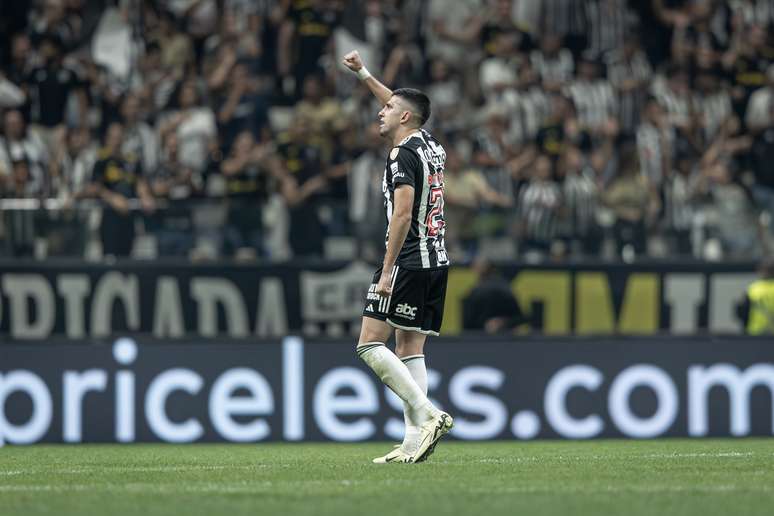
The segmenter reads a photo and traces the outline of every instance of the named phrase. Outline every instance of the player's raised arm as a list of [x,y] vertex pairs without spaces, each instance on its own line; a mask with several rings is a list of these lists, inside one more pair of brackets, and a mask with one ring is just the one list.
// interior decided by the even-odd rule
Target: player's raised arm
[[359,79],[365,83],[373,94],[377,97],[382,104],[386,104],[392,95],[392,91],[378,80],[374,78],[363,64],[358,51],[355,50],[348,53],[343,58],[342,63],[349,69],[357,74]]

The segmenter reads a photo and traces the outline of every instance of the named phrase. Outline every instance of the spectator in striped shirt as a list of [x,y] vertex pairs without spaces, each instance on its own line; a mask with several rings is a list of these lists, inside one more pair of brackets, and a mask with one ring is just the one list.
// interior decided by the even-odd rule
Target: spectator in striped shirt
[[533,174],[528,184],[523,187],[520,193],[517,205],[517,231],[521,238],[522,250],[528,257],[532,254],[543,255],[548,254],[558,234],[558,222],[562,200],[560,187],[553,178],[553,162],[548,155],[539,155],[534,163]]
[[617,116],[617,99],[612,86],[603,76],[600,70],[602,64],[584,55],[580,61],[578,67],[577,79],[566,88],[566,94],[572,99],[577,113],[581,129],[589,131],[593,135],[600,133],[608,121]]
[[530,57],[533,67],[539,75],[543,86],[547,91],[554,92],[560,91],[562,87],[571,80],[574,70],[574,60],[571,52],[561,46],[561,38],[558,34],[547,33],[542,36],[539,49],[532,51]]
[[587,46],[587,19],[584,10],[584,2],[576,0],[540,0],[539,17],[539,34],[551,34],[555,34],[564,40],[564,46],[575,55],[579,55]]
[[711,71],[706,70],[699,73],[695,80],[696,91],[693,102],[693,109],[699,125],[700,135],[703,142],[711,142],[727,119],[733,115],[731,98],[728,92],[722,85],[719,77]]
[[700,221],[697,217],[698,184],[701,175],[698,163],[699,158],[689,146],[684,146],[677,153],[675,161],[675,167],[669,170],[663,186],[664,212],[664,224],[671,253],[679,255],[688,256],[694,253],[693,235]]
[[568,146],[565,150],[559,163],[559,175],[563,177],[561,186],[563,203],[562,226],[564,235],[569,241],[573,254],[581,254],[593,257],[599,254],[602,241],[602,231],[597,221],[599,190],[597,175],[580,150],[574,146]]
[[626,0],[587,0],[581,3],[585,11],[588,38],[587,53],[596,59],[602,58],[608,52],[622,47],[627,29],[627,19],[629,15],[627,11]]
[[651,97],[647,101],[643,112],[642,121],[636,132],[636,140],[640,170],[650,188],[659,189],[665,177],[672,168],[673,148],[675,144],[674,130],[668,121],[667,116],[663,108],[656,99]]
[[697,149],[702,148],[696,130],[697,122],[692,100],[692,92],[690,88],[689,75],[684,68],[674,63],[666,67],[665,73],[654,79],[651,90],[653,94],[665,110],[670,125],[676,129],[676,137],[686,140]]
[[652,73],[652,68],[645,53],[639,48],[639,37],[635,34],[630,34],[626,39],[622,48],[608,55],[608,75],[611,83],[617,92],[619,109],[618,114],[622,132],[630,135],[634,133],[640,121],[640,114],[644,106],[647,95],[647,89]]

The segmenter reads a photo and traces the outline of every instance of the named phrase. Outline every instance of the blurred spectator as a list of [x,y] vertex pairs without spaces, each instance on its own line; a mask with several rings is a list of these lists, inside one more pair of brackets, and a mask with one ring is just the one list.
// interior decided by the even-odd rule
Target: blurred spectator
[[[17,210],[2,210],[3,225],[6,229],[6,248],[10,255],[16,257],[33,256],[35,241],[40,229],[40,221],[39,212],[25,209]],[[40,185],[32,179],[29,165],[24,158],[11,161],[9,177],[5,184],[5,193],[8,197],[20,199],[31,198],[37,198],[41,197]]]
[[181,163],[198,172],[202,170],[210,141],[215,137],[216,133],[215,117],[212,111],[204,102],[198,92],[196,83],[190,80],[185,80],[181,85],[168,111],[163,114],[158,124],[159,137],[163,142],[168,132],[175,132],[178,138]]
[[411,39],[411,34],[407,26],[402,26],[398,32],[396,44],[392,47],[385,61],[383,79],[385,83],[390,85],[397,84],[413,86],[417,86],[424,82],[425,64],[421,48],[417,45],[416,41]]
[[351,234],[350,221],[348,214],[349,207],[350,185],[349,177],[355,160],[363,150],[360,135],[357,129],[353,126],[342,127],[333,133],[334,143],[333,154],[327,166],[324,167],[324,174],[328,184],[322,194],[322,198],[324,206],[321,214],[327,236],[343,237]]
[[540,152],[547,154],[553,158],[557,158],[562,154],[565,144],[569,141],[573,141],[578,135],[578,126],[572,103],[564,97],[559,95],[555,95],[550,98],[549,113],[534,139]]
[[108,127],[104,140],[104,146],[100,151],[92,175],[92,184],[91,189],[97,197],[104,202],[100,232],[103,255],[114,256],[128,256],[132,249],[135,236],[135,220],[129,201],[138,198],[144,211],[151,212],[155,209],[155,203],[137,161],[130,161],[121,154],[121,145],[124,137],[122,124],[113,123]]
[[711,2],[695,2],[691,7],[688,16],[676,18],[672,41],[672,57],[673,61],[682,65],[699,65],[703,68],[712,68],[719,59],[724,47],[723,43],[713,30],[711,25],[713,13]]
[[250,131],[242,131],[237,137],[228,156],[221,162],[221,172],[225,178],[228,201],[228,212],[225,231],[225,254],[246,258],[265,257],[263,209],[269,197],[270,179],[272,171],[270,155],[273,151],[273,144],[268,142],[256,143]]
[[561,191],[558,185],[553,179],[553,163],[550,157],[546,155],[541,155],[535,160],[532,177],[529,181],[521,190],[517,203],[517,221],[525,253],[536,252],[543,256],[548,254],[555,239],[558,235],[558,220],[562,202]]
[[328,185],[328,181],[323,172],[320,150],[310,143],[309,124],[303,118],[296,116],[287,132],[278,136],[278,153],[283,171],[281,177],[281,192],[287,204],[290,217],[290,225],[288,239],[293,255],[297,257],[323,257],[323,227],[319,211],[320,194]]
[[140,85],[137,89],[138,93],[144,104],[152,108],[152,112],[160,111],[168,104],[175,89],[176,82],[181,78],[178,71],[173,68],[165,68],[162,63],[162,52],[158,43],[151,41],[146,47],[145,52],[138,65],[138,70]]
[[195,58],[197,63],[200,62],[203,52],[204,41],[215,29],[217,17],[217,6],[215,0],[160,0],[160,3],[179,20],[180,25],[187,35],[190,35]]
[[478,282],[463,300],[463,330],[482,331],[492,334],[513,330],[527,321],[526,320],[513,293],[509,288],[509,284],[501,275],[493,265],[483,260],[478,260],[473,265],[474,270],[478,273]]
[[598,256],[600,252],[602,243],[602,230],[597,221],[597,217],[599,192],[597,174],[589,163],[584,163],[584,157],[581,151],[576,147],[566,147],[559,164],[562,180],[561,185],[562,207],[562,219],[563,235],[570,241],[570,249],[578,250],[580,254],[591,257]]
[[701,176],[700,168],[697,163],[697,156],[687,148],[676,155],[675,166],[666,177],[663,185],[664,213],[664,220],[667,237],[670,241],[670,249],[673,254],[684,256],[700,255],[700,250],[696,248],[701,242],[696,235],[696,231],[701,231],[702,220],[698,215],[697,205],[698,189]]
[[703,172],[708,181],[707,187],[711,204],[709,208],[712,212],[713,226],[720,240],[725,255],[732,257],[753,256],[757,253],[759,236],[757,217],[748,194],[743,187],[734,181],[727,162],[719,162],[705,168]]
[[548,33],[543,35],[538,49],[531,52],[530,57],[533,66],[541,80],[542,85],[548,92],[556,92],[560,91],[562,87],[570,81],[574,72],[574,60],[571,52],[561,47],[561,39],[559,35],[552,33]]
[[642,117],[642,122],[636,131],[636,139],[640,169],[650,188],[658,189],[666,176],[672,168],[673,148],[675,144],[674,128],[670,125],[664,109],[655,98],[651,98],[646,101]]
[[82,21],[76,12],[68,12],[65,8],[65,0],[43,0],[32,12],[30,18],[30,31],[34,39],[49,36],[55,36],[61,43],[64,50],[72,49],[79,40],[81,35]]
[[481,14],[484,9],[484,0],[451,0],[429,0],[427,8],[427,22],[429,26],[429,31],[427,37],[427,50],[429,58],[442,59],[459,70],[464,72],[464,67],[477,57],[475,50],[478,46],[472,44],[472,37],[464,35],[471,25],[481,26]]
[[11,45],[9,61],[3,66],[5,75],[12,84],[21,87],[25,84],[33,65],[34,59],[33,47],[29,36],[25,33],[21,32],[13,35],[11,38]]
[[652,88],[652,93],[664,109],[669,122],[677,131],[679,136],[691,142],[693,141],[693,125],[689,81],[687,71],[675,64],[667,67],[663,76],[659,76],[654,82]]
[[159,163],[159,143],[157,139],[157,133],[142,119],[140,98],[133,94],[128,94],[121,104],[121,112],[124,128],[124,138],[121,151],[125,155],[135,156],[146,173],[156,170]]
[[278,40],[278,71],[283,80],[284,94],[291,94],[293,99],[302,97],[304,80],[308,75],[323,72],[321,60],[324,54],[329,51],[328,45],[332,42],[332,33],[340,22],[341,8],[338,2],[326,2],[322,0],[312,0],[302,2],[292,1],[280,30]]
[[751,193],[734,174],[737,169],[737,163],[734,159],[735,155],[748,149],[752,143],[748,136],[736,134],[740,127],[737,119],[731,119],[723,128],[716,139],[701,158],[702,178],[698,186],[699,192],[705,196],[706,207],[711,227],[720,241],[724,253],[729,256],[755,256],[759,251],[759,226],[758,217]]
[[427,94],[432,100],[432,115],[433,123],[447,132],[458,130],[465,126],[465,116],[469,107],[465,101],[459,77],[452,73],[451,68],[447,62],[441,59],[434,59],[430,64],[430,76],[431,82],[427,89]]
[[483,52],[485,58],[498,54],[497,48],[500,44],[497,40],[504,35],[513,40],[513,49],[529,50],[531,46],[531,38],[527,28],[518,24],[514,21],[512,0],[483,0],[481,12],[473,14],[467,12],[467,21],[461,29],[453,33],[449,31],[444,18],[453,19],[458,23],[466,13],[461,11],[459,18],[447,13],[442,13],[439,9],[441,3],[436,4],[435,11],[431,11],[435,22],[434,31],[440,37],[468,47],[480,47]]
[[217,116],[220,135],[226,146],[235,141],[236,135],[245,130],[259,133],[267,122],[267,98],[263,95],[261,79],[252,74],[248,63],[243,61],[235,64],[231,70],[229,77],[228,87],[221,96],[220,105]]
[[172,71],[176,77],[181,77],[187,68],[194,60],[193,46],[190,37],[185,33],[181,31],[180,23],[171,12],[164,10],[156,11],[157,18],[155,19],[157,23],[147,35],[148,40],[156,44],[160,50],[160,64],[163,69]]
[[511,176],[506,164],[510,157],[511,148],[507,140],[508,121],[504,109],[496,105],[491,105],[485,110],[486,124],[473,132],[473,164],[480,169],[488,184],[494,189],[507,196],[513,196]]
[[384,244],[384,237],[386,229],[386,221],[383,214],[384,195],[382,191],[383,170],[386,153],[385,148],[386,143],[379,134],[379,129],[377,123],[372,123],[366,129],[364,151],[353,160],[349,177],[349,212],[353,233],[359,245],[358,256],[370,260],[379,260],[379,251]]
[[166,136],[161,152],[159,166],[146,173],[146,181],[154,198],[165,201],[164,205],[146,218],[146,229],[157,238],[158,252],[161,256],[171,256],[186,257],[193,246],[194,230],[191,212],[192,208],[188,201],[198,193],[201,188],[201,178],[180,161],[180,151],[176,133],[170,132]]
[[82,127],[68,129],[63,138],[58,141],[50,166],[51,186],[52,195],[69,202],[81,199],[87,195],[86,188],[91,181],[91,176],[97,157],[97,145],[92,141],[90,132],[88,128]]
[[722,57],[722,63],[731,79],[731,93],[737,115],[743,117],[751,95],[757,89],[765,86],[767,68],[774,58],[774,50],[768,42],[768,33],[762,26],[755,24],[744,30],[735,32],[729,49]]
[[516,53],[516,35],[502,32],[495,35],[489,46],[488,57],[481,63],[479,77],[481,92],[490,103],[499,103],[505,101],[504,97],[510,89],[516,86],[521,59]]
[[601,64],[585,56],[579,61],[577,79],[567,87],[567,94],[574,104],[578,117],[580,128],[595,134],[601,131],[608,121],[616,117],[618,109],[616,96],[610,83],[602,75],[600,70]]
[[460,254],[466,261],[475,257],[478,249],[477,240],[479,236],[492,233],[492,229],[485,227],[493,221],[486,213],[486,207],[505,209],[513,206],[513,198],[490,186],[481,171],[473,168],[466,168],[455,143],[446,147],[447,155],[444,178],[445,184],[445,204],[444,211],[449,227],[446,238],[450,252]]
[[719,129],[733,113],[731,99],[727,91],[721,86],[720,79],[713,72],[706,71],[700,73],[695,80],[696,91],[693,109],[698,122],[698,127],[701,131],[701,138],[703,142],[711,142],[716,136]]
[[729,3],[734,18],[733,22],[737,31],[743,32],[751,26],[758,24],[764,27],[771,27],[774,22],[774,5],[768,0],[737,0]]
[[646,179],[640,171],[636,149],[629,144],[621,153],[621,163],[618,175],[603,194],[602,199],[605,205],[609,207],[615,215],[614,232],[615,241],[618,255],[628,259],[645,254],[647,242],[647,221],[657,213],[659,208],[659,202],[654,190],[648,187]]
[[588,0],[580,3],[585,9],[587,40],[587,55],[593,59],[600,61],[608,52],[623,48],[626,33],[631,15],[627,10],[626,0]]
[[634,133],[640,121],[640,114],[644,106],[647,93],[647,89],[652,73],[652,68],[644,52],[640,49],[638,36],[630,33],[625,39],[623,47],[608,54],[608,75],[611,83],[618,95],[619,117],[622,132],[630,135]]
[[302,118],[308,126],[310,140],[320,149],[323,162],[329,163],[333,157],[334,133],[342,130],[347,122],[346,118],[342,116],[341,104],[334,98],[326,95],[324,90],[325,86],[320,75],[310,75],[305,78],[303,86],[303,98],[296,104],[295,116]]
[[[43,60],[42,65],[32,69],[26,83],[29,89],[30,109],[30,123],[35,124],[34,129],[38,132],[49,150],[54,148],[55,130],[60,130],[65,122],[71,122],[71,126],[85,124],[88,101],[82,82],[73,69],[63,63],[63,42],[51,34],[42,35],[39,45],[40,54]],[[78,109],[73,118],[68,118],[71,95]]]
[[0,190],[4,182],[10,191],[16,191],[19,185],[14,185],[13,174],[13,163],[24,163],[24,191],[34,191],[40,194],[44,194],[48,177],[47,170],[49,162],[49,153],[42,140],[35,134],[29,131],[20,111],[12,108],[3,114],[3,131],[0,137]]
[[510,125],[508,140],[515,145],[524,145],[533,142],[539,131],[548,118],[551,108],[551,101],[549,97],[539,84],[539,79],[531,65],[530,61],[525,59],[521,64],[516,88],[508,91],[504,96],[504,100],[510,112]]
[[584,9],[584,2],[579,2],[575,0],[541,0],[540,5],[538,32],[544,39],[547,34],[560,36],[565,38],[565,47],[577,56],[588,46],[587,18]]

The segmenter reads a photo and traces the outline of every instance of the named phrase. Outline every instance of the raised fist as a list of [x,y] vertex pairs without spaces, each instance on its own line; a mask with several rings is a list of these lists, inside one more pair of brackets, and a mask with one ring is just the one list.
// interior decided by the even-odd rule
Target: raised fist
[[354,50],[346,54],[343,58],[342,63],[348,68],[354,72],[359,71],[363,66],[361,58],[358,51]]

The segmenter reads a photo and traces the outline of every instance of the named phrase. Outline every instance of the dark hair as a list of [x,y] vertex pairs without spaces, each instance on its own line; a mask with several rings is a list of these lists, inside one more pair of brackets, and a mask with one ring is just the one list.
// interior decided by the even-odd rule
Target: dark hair
[[431,114],[431,108],[430,99],[422,91],[411,88],[400,88],[393,91],[393,95],[407,100],[415,109],[414,113],[419,116],[419,126],[425,125]]
[[774,259],[769,258],[762,261],[759,265],[758,269],[761,276],[766,279],[774,279]]

